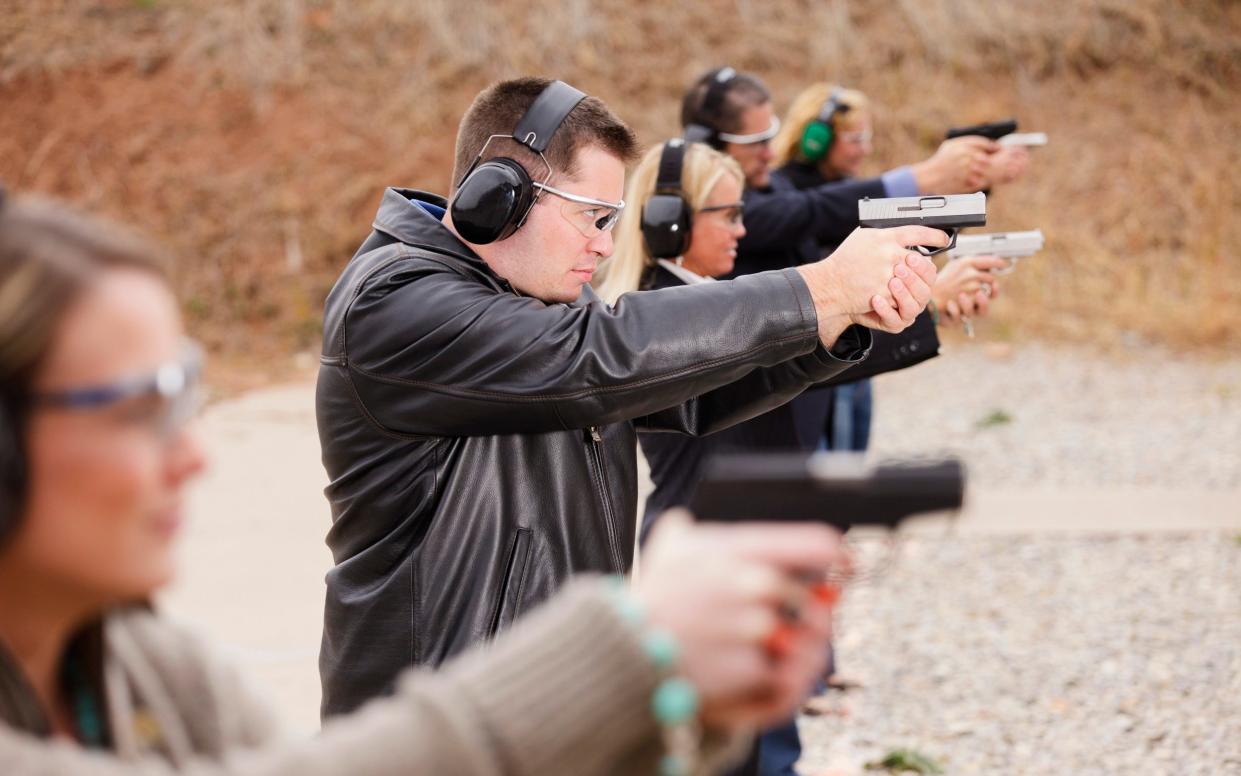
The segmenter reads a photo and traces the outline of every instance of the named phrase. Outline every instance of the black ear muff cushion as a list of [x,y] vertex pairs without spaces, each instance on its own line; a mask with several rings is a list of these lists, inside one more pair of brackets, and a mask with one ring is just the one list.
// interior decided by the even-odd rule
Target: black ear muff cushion
[[450,206],[451,219],[456,230],[466,242],[473,244],[486,244],[504,239],[512,234],[524,219],[534,199],[534,189],[530,177],[523,167],[514,160],[498,157],[483,163],[470,173],[458,188]]
[[651,257],[658,259],[670,259],[682,255],[689,246],[692,226],[690,209],[682,197],[674,194],[658,194],[651,197],[643,207],[641,225],[643,236]]
[[16,526],[24,498],[25,478],[25,459],[20,432],[10,411],[7,402],[0,398],[0,545]]

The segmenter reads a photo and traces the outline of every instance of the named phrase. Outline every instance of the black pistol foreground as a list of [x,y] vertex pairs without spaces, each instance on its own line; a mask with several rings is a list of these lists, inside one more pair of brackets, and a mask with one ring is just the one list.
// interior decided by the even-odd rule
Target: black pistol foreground
[[789,522],[824,522],[844,531],[855,525],[897,528],[905,519],[919,514],[960,508],[964,500],[965,470],[960,459],[912,460],[867,463],[861,454],[817,452],[808,455],[793,453],[724,455],[711,460],[689,507],[699,520],[721,522],[750,521]]

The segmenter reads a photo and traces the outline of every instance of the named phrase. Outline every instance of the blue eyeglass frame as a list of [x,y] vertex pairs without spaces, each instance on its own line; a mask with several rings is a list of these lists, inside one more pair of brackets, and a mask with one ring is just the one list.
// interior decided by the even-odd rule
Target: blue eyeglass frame
[[159,365],[154,372],[126,377],[109,384],[31,393],[30,400],[33,407],[51,408],[75,411],[91,411],[111,406],[127,399],[144,396],[155,396],[169,401],[171,405],[167,420],[169,427],[162,430],[167,433],[190,417],[197,409],[197,390],[203,362],[203,351],[200,345],[190,338],[182,338],[180,358]]

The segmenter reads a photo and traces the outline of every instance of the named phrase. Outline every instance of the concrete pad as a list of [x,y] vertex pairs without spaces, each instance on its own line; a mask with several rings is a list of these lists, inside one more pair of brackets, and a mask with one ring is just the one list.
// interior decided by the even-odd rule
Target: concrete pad
[[178,579],[160,600],[165,611],[200,628],[264,689],[294,732],[309,733],[317,730],[320,689],[317,666],[324,593],[324,575],[333,563],[323,540],[330,525],[330,512],[322,490],[328,480],[320,462],[311,382],[264,390],[209,408],[201,422],[204,443],[211,462],[208,472],[192,487]]

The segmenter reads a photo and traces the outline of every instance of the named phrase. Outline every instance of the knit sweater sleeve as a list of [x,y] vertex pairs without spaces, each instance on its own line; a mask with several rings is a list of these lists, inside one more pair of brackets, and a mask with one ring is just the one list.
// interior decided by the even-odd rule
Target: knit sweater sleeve
[[[330,722],[316,739],[297,743],[271,742],[259,747],[229,750],[222,757],[196,759],[177,770],[162,760],[129,761],[86,751],[62,742],[50,743],[0,727],[0,773],[89,776],[192,774],[196,776],[250,776],[356,774],[454,773],[463,776],[486,776],[567,773],[583,776],[654,772],[661,751],[658,727],[650,713],[650,699],[659,678],[632,629],[617,615],[601,582],[586,580],[573,583],[491,645],[469,653],[437,672],[410,671],[400,680],[395,696],[372,702],[354,714]],[[708,735],[701,764],[705,774],[740,752],[738,738]]]

